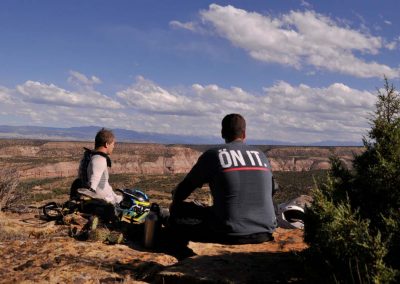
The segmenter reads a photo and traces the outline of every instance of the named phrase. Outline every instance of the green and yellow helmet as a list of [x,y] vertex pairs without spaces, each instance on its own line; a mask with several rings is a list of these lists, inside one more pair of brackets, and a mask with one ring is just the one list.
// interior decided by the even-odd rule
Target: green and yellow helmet
[[119,190],[123,195],[123,199],[120,204],[120,208],[122,209],[122,213],[121,220],[132,223],[142,223],[147,215],[150,209],[150,202],[148,196],[143,192],[137,189],[123,189]]

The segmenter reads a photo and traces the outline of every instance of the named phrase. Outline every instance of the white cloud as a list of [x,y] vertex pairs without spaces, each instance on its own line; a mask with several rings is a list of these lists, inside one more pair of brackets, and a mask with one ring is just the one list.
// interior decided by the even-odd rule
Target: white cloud
[[307,7],[311,7],[311,4],[306,1],[302,0],[300,0],[301,7],[302,6]]
[[222,114],[221,115],[225,112],[240,112],[247,111],[251,112],[253,109],[252,104],[254,104],[254,97],[243,90],[237,87],[233,87],[229,89],[222,88],[216,85],[211,85],[203,86],[199,84],[193,84],[192,89],[195,95],[196,105],[203,105],[202,109],[206,109],[206,113]]
[[312,88],[306,85],[293,86],[286,82],[281,81],[272,86],[264,89],[266,96],[264,99],[267,113],[275,118],[271,130],[272,134],[280,130],[287,129],[291,135],[291,140],[296,140],[293,136],[297,133],[301,134],[302,140],[328,139],[351,140],[360,141],[362,135],[366,133],[367,123],[367,119],[374,106],[376,100],[376,96],[370,92],[357,90],[340,83],[336,83],[324,88]]
[[[335,83],[325,88],[312,88],[306,85],[302,84],[296,87],[286,82],[282,81],[277,83],[273,86],[268,88],[263,88],[267,95],[265,99],[270,105],[275,107],[281,111],[292,111],[304,114],[304,112],[326,115],[332,113],[358,113],[360,117],[364,116],[367,112],[373,108],[376,98],[377,97],[367,91],[361,91],[353,89],[341,83]],[[340,120],[340,117],[335,118]]]
[[384,20],[384,23],[388,25],[392,25],[392,22],[388,20]]
[[208,32],[202,25],[197,22],[193,21],[186,22],[176,21],[178,20],[173,20],[169,22],[169,26],[174,29],[180,30],[185,30],[193,32],[199,34],[203,34],[203,35],[207,34],[211,34],[209,30]]
[[300,68],[305,65],[311,65],[319,68],[360,77],[380,77],[384,74],[390,78],[400,77],[400,70],[375,62],[366,62],[362,58],[355,56],[354,52],[376,55],[383,46],[383,39],[352,29],[347,26],[341,26],[330,18],[312,11],[297,12],[293,11],[286,14],[275,17],[247,11],[230,6],[225,7],[213,4],[208,9],[200,12],[203,21],[210,23],[219,35],[231,41],[235,46],[245,49],[251,57],[261,61],[282,64]]
[[85,75],[76,71],[71,70],[69,73],[70,73],[70,77],[68,78],[68,82],[74,85],[79,86],[93,86],[93,85],[102,83],[100,79],[94,75],[90,77],[88,77]]
[[118,92],[117,97],[126,103],[127,106],[135,110],[147,113],[162,114],[169,114],[191,116],[207,115],[211,113],[221,113],[221,111],[229,111],[230,109],[243,110],[248,110],[252,108],[248,105],[253,99],[253,97],[240,88],[236,87],[229,89],[225,89],[215,85],[211,85],[203,86],[199,84],[195,84],[188,88],[177,90],[167,90],[159,86],[155,83],[140,76],[138,76],[135,83],[126,89]]
[[13,104],[14,102],[14,100],[11,94],[12,94],[12,90],[9,89],[4,87],[0,86],[0,103],[3,104]]
[[142,77],[138,77],[136,83],[125,90],[118,92],[118,98],[126,100],[135,117],[139,116],[145,120],[146,126],[138,126],[148,131],[180,134],[187,135],[218,135],[221,118],[228,113],[242,113],[249,122],[249,128],[250,138],[259,139],[286,140],[296,142],[308,142],[325,139],[334,140],[350,140],[361,141],[361,137],[365,134],[368,127],[368,117],[374,106],[377,97],[372,92],[353,89],[341,83],[335,83],[324,88],[315,88],[302,84],[295,86],[283,81],[278,82],[271,86],[264,88],[264,95],[250,93],[238,87],[224,88],[217,85],[208,85],[194,84],[189,88],[183,88],[172,90],[164,88]]
[[64,106],[86,107],[90,107],[108,109],[117,109],[122,107],[118,102],[94,90],[89,90],[86,92],[73,92],[60,88],[53,84],[47,84],[28,80],[23,84],[16,87],[17,92],[22,95],[23,100],[39,104],[59,105]]
[[193,22],[189,22],[183,23],[179,21],[174,20],[169,22],[169,25],[174,28],[183,29],[187,30],[194,31],[196,30],[195,25]]
[[386,44],[385,46],[387,49],[392,50],[396,49],[397,45],[397,42],[396,41],[392,41],[392,42]]
[[[48,85],[37,82],[29,81],[16,87],[16,90],[8,89],[0,86],[0,101],[12,99],[13,107],[11,112],[9,105],[0,104],[0,118],[15,116],[26,124],[68,127],[82,125],[98,125],[113,128],[123,128],[139,131],[186,135],[211,136],[219,136],[221,119],[228,113],[242,113],[248,122],[248,139],[277,140],[295,142],[313,142],[321,140],[361,141],[361,136],[367,133],[369,113],[373,110],[377,95],[368,91],[354,89],[342,83],[335,83],[325,87],[317,88],[303,84],[293,85],[284,81],[279,81],[272,85],[265,87],[258,93],[251,93],[239,87],[224,88],[215,84],[205,85],[195,84],[191,86],[175,88],[165,88],[149,80],[139,76],[134,84],[116,93],[120,101],[125,107],[117,110],[110,108],[100,108],[90,95],[85,102],[82,95],[62,89],[52,84]],[[108,105],[110,99],[101,97]],[[23,100],[13,97],[14,94],[20,96]]]
[[157,85],[151,81],[146,79],[139,75],[136,79],[136,83],[124,90],[117,92],[117,97],[125,101],[128,106],[143,111],[158,113],[195,114],[196,111],[191,112],[189,109],[189,105],[190,101],[184,96],[178,94],[174,94]]

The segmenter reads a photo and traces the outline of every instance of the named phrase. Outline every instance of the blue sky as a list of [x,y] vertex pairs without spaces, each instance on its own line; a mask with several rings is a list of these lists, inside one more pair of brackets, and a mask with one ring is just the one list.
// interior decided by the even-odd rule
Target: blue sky
[[225,114],[235,112],[243,114],[248,121],[248,138],[305,143],[325,140],[348,141],[360,141],[368,129],[368,116],[374,109],[377,88],[381,87],[384,74],[398,87],[400,76],[400,21],[398,15],[400,4],[397,0],[367,1],[309,1],[293,0],[259,1],[174,1],[170,0],[122,1],[42,1],[2,0],[0,5],[0,125],[29,125],[63,127],[93,125],[141,131],[184,135],[219,136],[220,121]]

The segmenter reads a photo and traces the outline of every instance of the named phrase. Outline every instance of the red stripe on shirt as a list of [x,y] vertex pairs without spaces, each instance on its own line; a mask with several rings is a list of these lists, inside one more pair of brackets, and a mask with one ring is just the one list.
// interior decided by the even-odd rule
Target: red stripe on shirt
[[238,167],[236,168],[232,168],[224,169],[223,172],[240,171],[267,171],[271,170],[269,168],[261,167]]

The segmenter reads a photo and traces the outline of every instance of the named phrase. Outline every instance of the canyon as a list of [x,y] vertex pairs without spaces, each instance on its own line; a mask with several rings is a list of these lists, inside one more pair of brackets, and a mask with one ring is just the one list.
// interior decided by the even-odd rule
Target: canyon
[[[83,147],[90,148],[94,147],[91,142],[62,142],[34,140],[1,140],[0,145],[0,166],[5,167],[12,167],[17,169],[21,179],[29,179],[61,177],[71,177],[76,176],[80,160],[84,151]],[[112,156],[113,163],[110,173],[149,174],[163,175],[185,173],[194,165],[201,153],[213,145],[173,145],[129,143],[118,143]],[[351,169],[353,157],[360,154],[364,151],[364,147],[350,147],[338,146],[334,147],[280,146],[269,146],[261,145],[257,147],[265,153],[269,159],[273,171],[302,171],[325,170],[330,168],[329,158],[336,155],[347,167]]]

